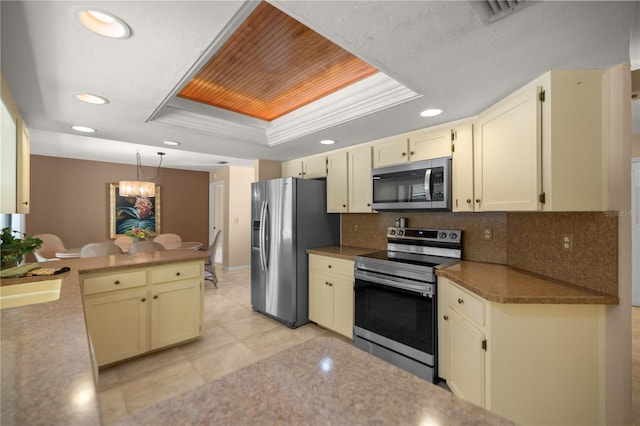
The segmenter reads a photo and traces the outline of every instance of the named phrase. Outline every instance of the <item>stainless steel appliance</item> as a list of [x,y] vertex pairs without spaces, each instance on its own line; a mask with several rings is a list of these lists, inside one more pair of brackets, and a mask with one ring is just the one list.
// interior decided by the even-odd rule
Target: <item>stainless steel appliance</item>
[[446,211],[451,210],[451,156],[376,169],[372,169],[373,189],[373,200],[372,207],[377,210],[433,210]]
[[433,382],[437,381],[437,290],[435,269],[455,263],[461,259],[462,245],[462,230],[424,229],[389,227],[387,233],[387,250],[355,257],[355,317],[353,337],[354,345],[418,376]]
[[310,248],[335,245],[340,244],[340,219],[339,214],[326,214],[326,183],[321,180],[304,180],[291,177],[252,183],[252,192],[251,302],[253,309],[279,320],[292,329],[308,322],[308,264],[306,250]]

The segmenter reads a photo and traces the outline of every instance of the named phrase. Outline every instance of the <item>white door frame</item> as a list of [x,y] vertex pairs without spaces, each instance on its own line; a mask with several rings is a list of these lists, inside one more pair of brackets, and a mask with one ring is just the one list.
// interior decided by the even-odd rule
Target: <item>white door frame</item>
[[[216,224],[220,225],[217,227],[223,228],[224,220],[224,197],[216,195],[224,193],[224,181],[215,181],[210,183],[209,188],[209,245],[212,243],[215,236],[215,232],[217,229]],[[216,217],[216,206],[218,210],[223,217]],[[217,207],[216,204],[220,204]],[[224,233],[222,237],[224,238]]]

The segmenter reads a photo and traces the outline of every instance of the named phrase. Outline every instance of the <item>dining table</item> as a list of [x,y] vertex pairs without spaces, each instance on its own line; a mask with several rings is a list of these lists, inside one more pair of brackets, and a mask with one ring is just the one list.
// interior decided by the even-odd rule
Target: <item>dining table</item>
[[[56,258],[62,259],[75,258],[80,258],[81,247],[77,248],[67,248],[55,253]],[[182,242],[180,246],[171,250],[199,250],[203,246],[203,242],[191,241],[185,241],[187,242]],[[127,253],[127,250],[123,250],[123,253]]]

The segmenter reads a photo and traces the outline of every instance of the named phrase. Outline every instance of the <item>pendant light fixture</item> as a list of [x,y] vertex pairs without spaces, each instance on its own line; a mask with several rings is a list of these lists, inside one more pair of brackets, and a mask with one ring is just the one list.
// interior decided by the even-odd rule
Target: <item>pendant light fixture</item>
[[[158,178],[163,157],[166,153],[160,152],[156,153],[160,156],[160,161],[157,167],[157,171],[155,176],[151,178],[147,176],[141,163],[141,157],[139,152],[136,153],[136,181],[119,181],[119,196],[155,197],[155,183],[152,181]],[[148,181],[140,181],[140,172]]]

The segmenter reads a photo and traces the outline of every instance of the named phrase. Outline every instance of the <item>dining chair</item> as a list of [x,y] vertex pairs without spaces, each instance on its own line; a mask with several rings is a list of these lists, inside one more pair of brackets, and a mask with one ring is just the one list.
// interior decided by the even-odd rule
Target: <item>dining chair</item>
[[123,253],[128,252],[129,247],[134,243],[134,239],[131,237],[124,235],[123,235],[116,238],[113,243],[119,247],[122,251]]
[[159,251],[165,251],[165,247],[161,244],[157,242],[153,241],[141,241],[135,242],[129,247],[128,253],[131,255],[135,255],[139,253],[153,253]]
[[182,241],[181,237],[177,234],[173,233],[163,233],[157,235],[152,241],[162,244],[167,250],[172,250],[180,248]]
[[34,251],[37,262],[41,262],[53,260],[58,260],[55,255],[57,251],[58,252],[65,250],[65,247],[61,239],[57,236],[53,234],[39,234],[33,236],[42,240],[43,242],[39,248]]
[[80,251],[80,257],[83,258],[95,257],[115,255],[123,253],[120,247],[113,243],[109,242],[97,242],[93,243],[90,243],[83,246]]
[[205,261],[205,267],[204,265],[205,273],[205,280],[212,282],[215,288],[217,288],[217,278],[215,270],[215,262],[216,252],[222,230],[217,230],[212,243],[207,249],[208,257]]

